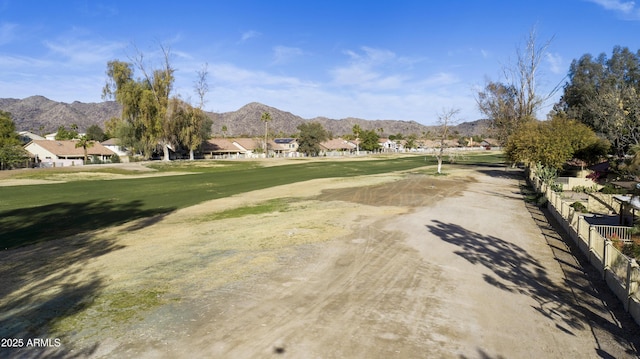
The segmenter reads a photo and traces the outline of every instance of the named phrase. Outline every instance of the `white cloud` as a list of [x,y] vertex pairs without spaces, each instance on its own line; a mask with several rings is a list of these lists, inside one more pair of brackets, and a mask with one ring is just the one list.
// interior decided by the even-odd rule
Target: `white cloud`
[[107,61],[112,60],[119,51],[125,48],[124,44],[117,42],[100,42],[92,40],[63,39],[55,41],[44,41],[44,45],[53,53],[68,59],[73,65],[84,64],[103,64],[106,66]]
[[616,12],[621,14],[624,18],[632,20],[640,20],[640,10],[636,8],[635,1],[609,0],[586,0],[586,1],[594,3],[603,7],[604,9]]
[[208,67],[212,83],[217,83],[223,86],[240,87],[248,87],[255,86],[264,88],[272,86],[295,87],[311,87],[316,86],[310,82],[306,82],[294,77],[273,75],[263,71],[254,71],[241,68],[231,64],[219,63],[217,64],[209,64]]
[[597,4],[603,7],[608,10],[620,11],[626,13],[632,12],[635,6],[635,1],[607,0],[587,0]]
[[277,46],[273,48],[273,60],[272,64],[277,65],[285,64],[289,62],[295,58],[303,55],[304,51],[299,48],[282,46]]
[[244,42],[250,39],[257,37],[261,35],[262,34],[258,32],[253,30],[250,30],[243,33],[242,33],[240,42]]
[[21,68],[28,69],[37,69],[52,66],[51,62],[31,57],[25,56],[13,55],[15,56],[7,55],[0,55],[0,67],[6,69],[10,69],[14,72],[20,72]]
[[422,82],[423,86],[429,87],[442,86],[447,86],[459,83],[459,78],[454,74],[442,72],[431,76]]
[[555,74],[561,74],[567,71],[563,67],[563,60],[561,56],[562,55],[551,53],[546,53],[545,59],[549,64],[551,72]]
[[[381,91],[400,88],[407,82],[410,76],[406,73],[409,66],[416,62],[407,58],[398,57],[394,52],[387,50],[368,47],[362,47],[360,53],[352,50],[346,50],[344,53],[351,59],[347,65],[335,67],[328,72],[332,78],[333,85],[355,87],[372,91]],[[402,69],[400,71],[396,70],[398,68]]]

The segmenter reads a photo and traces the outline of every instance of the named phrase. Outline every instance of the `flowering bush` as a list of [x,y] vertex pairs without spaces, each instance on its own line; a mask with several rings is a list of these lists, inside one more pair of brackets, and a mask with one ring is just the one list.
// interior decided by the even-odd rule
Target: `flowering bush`
[[601,173],[599,172],[591,172],[585,177],[589,179],[597,183],[601,176]]

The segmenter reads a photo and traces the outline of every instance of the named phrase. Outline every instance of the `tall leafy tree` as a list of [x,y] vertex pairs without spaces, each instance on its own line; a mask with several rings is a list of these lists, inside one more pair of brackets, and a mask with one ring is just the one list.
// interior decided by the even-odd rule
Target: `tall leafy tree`
[[538,163],[547,168],[561,169],[568,160],[575,158],[595,162],[597,158],[603,156],[608,149],[608,144],[604,142],[587,126],[575,120],[570,119],[559,113],[550,120],[541,122],[537,121],[527,123],[516,133],[510,137],[505,147],[505,152],[510,161],[521,162],[531,166]]
[[[107,83],[103,90],[103,97],[113,98],[122,105],[122,120],[127,131],[123,131],[126,135],[136,137],[133,139],[126,139],[125,142],[141,144],[144,157],[149,158],[156,147],[161,144],[164,153],[163,160],[169,160],[169,148],[176,144],[177,135],[175,126],[171,123],[168,114],[169,101],[173,87],[174,79],[174,70],[170,63],[170,51],[162,45],[163,65],[155,70],[148,70],[144,62],[144,55],[139,52],[133,63],[129,63],[116,60],[108,63],[107,74],[109,78]],[[142,78],[134,79],[134,66],[142,73]]]
[[104,132],[106,140],[107,139],[117,137],[117,129],[120,124],[121,120],[121,118],[117,117],[113,117],[108,120],[104,123],[105,128]]
[[361,130],[360,135],[360,149],[367,151],[379,151],[381,148],[379,142],[379,137],[378,133],[374,130]]
[[298,143],[299,145],[298,150],[308,156],[317,156],[320,151],[320,143],[327,140],[329,136],[327,132],[321,124],[316,122],[306,122],[296,127],[300,132],[298,136]]
[[189,149],[190,155],[190,160],[194,160],[194,151],[210,136],[212,121],[200,108],[196,108],[185,102],[172,98],[170,108],[172,118],[170,122],[175,124],[179,130],[179,142]]
[[100,142],[106,140],[107,138],[104,132],[100,126],[94,124],[94,125],[89,126],[86,131],[86,136],[87,136],[89,140],[99,141]]
[[57,140],[72,140],[78,138],[78,129],[77,125],[73,124],[72,124],[70,129],[68,131],[64,125],[59,126],[56,133],[55,138]]
[[406,137],[405,148],[409,149],[413,149],[417,147],[417,135],[413,133],[409,135]]
[[20,141],[16,131],[15,123],[12,119],[11,113],[4,111],[0,110],[0,146],[20,145]]
[[113,99],[119,103],[122,107],[121,118],[114,124],[110,124],[115,135],[119,140],[121,145],[127,147],[132,154],[142,153],[145,158],[150,158],[155,145],[153,147],[146,144],[144,140],[146,129],[142,119],[142,94],[144,90],[144,84],[134,79],[134,71],[133,64],[117,60],[107,62],[107,73],[108,79],[106,84],[103,89],[103,99]]
[[587,125],[611,142],[616,153],[620,156],[624,156],[631,146],[640,144],[640,52],[634,53],[627,48],[615,46],[609,59],[604,53],[595,58],[589,54],[585,54],[579,59],[572,62],[569,73],[569,81],[565,84],[563,96],[555,108],[559,112],[565,112],[569,117],[574,118]]
[[15,124],[10,113],[0,110],[0,170],[11,168],[20,163],[25,161],[28,157],[26,152],[23,148],[16,132]]
[[481,112],[491,120],[491,129],[492,135],[501,143],[506,143],[508,137],[524,122],[529,120],[525,117],[518,116],[516,104],[517,92],[514,86],[496,82],[488,82],[483,90],[478,92],[476,101]]

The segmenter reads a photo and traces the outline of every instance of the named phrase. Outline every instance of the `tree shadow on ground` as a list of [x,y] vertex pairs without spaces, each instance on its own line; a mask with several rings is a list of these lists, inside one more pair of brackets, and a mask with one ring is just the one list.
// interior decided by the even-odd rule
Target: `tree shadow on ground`
[[[530,203],[526,203],[526,207],[537,225],[563,271],[565,278],[566,289],[573,292],[577,310],[581,313],[585,321],[589,322],[594,338],[599,346],[596,350],[599,357],[603,358],[628,357],[639,357],[640,341],[640,328],[629,314],[625,311],[622,303],[609,288],[598,270],[592,266],[580,249],[567,234],[560,224],[546,208],[541,208]],[[621,346],[626,352],[619,352]]]
[[491,177],[511,179],[522,179],[524,175],[524,171],[520,169],[516,168],[512,168],[502,165],[502,168],[495,168],[484,166],[479,166],[480,168],[476,171]]
[[0,212],[0,247],[5,250],[66,237],[90,231],[104,228],[143,218],[147,218],[172,212],[176,208],[144,209],[141,201],[133,201],[126,203],[116,203],[106,200],[101,201],[74,203],[64,202],[29,208],[23,208]]
[[[21,338],[25,341],[35,338],[49,338],[66,334],[55,330],[57,324],[85,309],[106,285],[99,272],[89,273],[85,267],[90,260],[121,248],[116,242],[116,238],[95,237],[92,231],[136,220],[131,230],[142,228],[138,221],[144,221],[143,225],[149,225],[171,212],[171,208],[147,210],[142,208],[142,203],[136,200],[125,204],[116,204],[105,202],[65,203],[0,212],[0,236],[2,248],[13,248],[0,251],[0,338]],[[57,358],[86,357],[98,348],[92,347],[70,353],[71,343],[65,343],[62,337],[61,347],[11,349],[0,347],[0,357],[38,357]]]
[[431,225],[427,225],[428,230],[443,240],[459,247],[454,253],[462,257],[473,264],[481,265],[491,270],[494,275],[484,274],[484,281],[503,290],[530,296],[539,304],[535,309],[543,315],[555,321],[564,331],[569,332],[575,329],[584,329],[584,324],[580,319],[579,312],[567,304],[572,301],[570,292],[554,284],[550,279],[546,270],[538,261],[517,245],[493,236],[489,236],[468,230],[456,224],[446,223],[436,220]]
[[536,222],[543,232],[565,274],[565,285],[558,285],[551,280],[546,268],[519,246],[496,237],[481,234],[464,228],[458,225],[434,220],[431,225],[426,225],[429,231],[443,240],[460,248],[455,253],[473,264],[481,265],[491,270],[491,274],[485,274],[484,279],[487,283],[506,291],[525,295],[534,299],[538,304],[533,308],[539,313],[553,322],[557,328],[571,335],[575,335],[575,331],[590,329],[599,347],[595,349],[597,356],[604,358],[611,357],[611,353],[636,356],[638,347],[637,326],[629,322],[629,316],[624,313],[619,313],[614,316],[627,316],[626,323],[619,327],[619,320],[613,320],[610,313],[609,300],[605,305],[606,309],[604,313],[600,290],[595,290],[580,267],[575,265],[572,252],[562,243],[553,242],[562,239],[549,224],[547,219],[541,212],[536,214]]

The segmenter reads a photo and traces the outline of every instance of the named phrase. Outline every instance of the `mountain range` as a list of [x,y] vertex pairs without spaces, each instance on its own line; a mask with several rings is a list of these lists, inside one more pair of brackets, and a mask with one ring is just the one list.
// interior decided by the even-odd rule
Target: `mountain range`
[[[368,120],[356,118],[332,119],[321,117],[306,119],[288,112],[252,101],[236,111],[220,113],[206,112],[213,121],[212,134],[216,136],[238,137],[243,136],[264,136],[265,125],[261,118],[263,112],[268,112],[272,119],[268,124],[269,132],[279,137],[286,137],[296,133],[299,125],[308,121],[319,122],[331,135],[338,136],[352,133],[353,126],[357,124],[364,130],[375,130],[383,135],[398,134],[407,135],[411,134],[436,133],[438,126],[426,126],[414,121],[384,120]],[[0,98],[0,110],[10,112],[18,130],[26,130],[41,135],[54,132],[62,125],[69,129],[72,124],[77,125],[80,133],[92,125],[98,125],[103,128],[106,121],[114,117],[121,117],[121,107],[117,102],[111,101],[96,103],[83,103],[76,101],[72,103],[56,102],[42,96],[32,96],[24,99]],[[486,134],[488,127],[488,120],[478,120],[459,124],[451,129],[463,136],[480,135]]]

